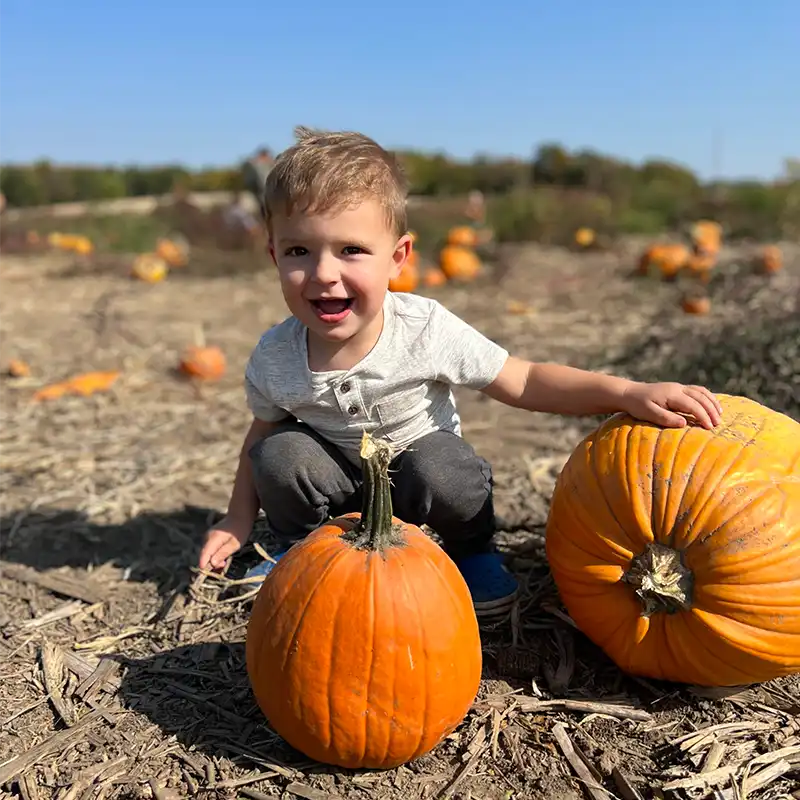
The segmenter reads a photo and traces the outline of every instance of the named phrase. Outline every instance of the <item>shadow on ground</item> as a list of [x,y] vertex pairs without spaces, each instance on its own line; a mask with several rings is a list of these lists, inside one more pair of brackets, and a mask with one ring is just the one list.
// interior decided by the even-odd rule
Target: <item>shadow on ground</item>
[[[122,570],[126,580],[155,582],[161,593],[171,592],[182,585],[187,585],[191,577],[190,567],[195,563],[204,532],[222,516],[217,510],[192,506],[186,506],[182,509],[163,513],[147,510],[120,524],[101,524],[89,520],[85,513],[76,510],[59,508],[20,511],[0,518],[2,540],[1,559],[11,566],[4,571],[12,573],[14,563],[44,572],[65,567],[80,570],[90,570],[109,564]],[[85,575],[86,581],[91,581],[91,575]]]

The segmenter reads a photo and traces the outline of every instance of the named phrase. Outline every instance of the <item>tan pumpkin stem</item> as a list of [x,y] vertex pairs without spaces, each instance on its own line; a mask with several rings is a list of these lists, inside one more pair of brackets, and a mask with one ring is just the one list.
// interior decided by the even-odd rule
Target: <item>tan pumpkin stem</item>
[[391,546],[399,545],[404,541],[401,528],[393,524],[393,516],[389,467],[396,452],[389,442],[375,438],[364,432],[361,443],[360,454],[364,480],[362,490],[362,507],[360,520],[353,530],[342,535],[356,547],[380,551]]
[[643,605],[642,616],[648,617],[658,612],[675,613],[679,611],[691,609],[694,580],[691,570],[686,567],[679,551],[655,542],[648,544],[642,553],[632,559],[630,567],[622,579],[633,586]]

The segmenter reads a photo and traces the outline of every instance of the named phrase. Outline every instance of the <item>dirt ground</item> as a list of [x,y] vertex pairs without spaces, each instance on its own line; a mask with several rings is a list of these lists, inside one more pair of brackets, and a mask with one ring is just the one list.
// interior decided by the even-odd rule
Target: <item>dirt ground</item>
[[[478,700],[461,727],[431,754],[390,772],[348,772],[310,763],[273,734],[255,705],[245,674],[243,641],[250,601],[233,582],[257,556],[248,548],[223,579],[202,576],[191,570],[204,530],[224,509],[247,416],[241,385],[242,368],[261,331],[286,316],[276,280],[249,255],[229,254],[211,270],[201,254],[190,267],[153,286],[129,281],[121,264],[10,256],[2,260],[0,314],[4,359],[21,358],[31,366],[32,377],[3,381],[1,420],[2,557],[0,579],[0,797],[70,800],[89,798],[393,798],[533,799],[602,798],[800,798],[800,681],[793,679],[723,691],[663,684],[624,676],[575,629],[559,605],[544,559],[543,529],[554,479],[577,441],[598,422],[515,411],[470,392],[458,392],[465,436],[494,464],[500,532],[497,536],[525,590],[510,619],[484,632],[484,678]],[[639,375],[649,369],[671,380],[675,352],[700,348],[724,325],[743,324],[757,311],[765,319],[800,319],[800,252],[793,251],[784,273],[750,288],[747,305],[728,292],[705,318],[681,314],[676,286],[629,277],[634,252],[580,255],[530,245],[502,250],[499,270],[473,286],[440,288],[429,292],[517,355]],[[224,347],[230,370],[221,382],[196,387],[173,374],[179,353],[200,331],[207,341]],[[34,404],[33,389],[84,370],[119,370],[123,373],[109,394]],[[793,402],[800,359],[764,379]],[[682,370],[705,381],[704,372],[684,359]]]

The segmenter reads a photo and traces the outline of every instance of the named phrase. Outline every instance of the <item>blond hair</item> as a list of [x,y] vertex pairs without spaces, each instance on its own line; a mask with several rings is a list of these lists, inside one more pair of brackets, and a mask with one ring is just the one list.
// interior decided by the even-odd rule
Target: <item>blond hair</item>
[[290,215],[296,211],[312,213],[324,213],[357,204],[367,199],[376,199],[384,209],[388,225],[399,236],[407,232],[406,194],[407,182],[401,167],[395,157],[367,136],[354,132],[330,132],[298,127],[294,130],[297,142],[279,155],[266,180],[262,209],[267,227],[271,229],[271,220],[277,212]]

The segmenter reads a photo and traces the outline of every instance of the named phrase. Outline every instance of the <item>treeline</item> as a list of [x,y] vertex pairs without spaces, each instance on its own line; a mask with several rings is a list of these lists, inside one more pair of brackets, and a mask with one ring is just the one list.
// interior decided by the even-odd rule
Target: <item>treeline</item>
[[[791,237],[800,236],[800,173],[795,162],[787,162],[786,179],[772,183],[751,181],[745,182],[703,183],[690,169],[659,159],[637,165],[589,151],[570,152],[555,144],[541,146],[531,160],[478,157],[471,161],[457,161],[440,154],[399,152],[409,177],[412,194],[436,197],[461,196],[476,188],[488,196],[493,219],[504,238],[547,238],[544,231],[583,223],[610,232],[652,232],[679,227],[698,217],[712,217],[723,223],[732,236]],[[0,168],[0,187],[10,208],[63,202],[110,199],[129,196],[163,195],[181,188],[192,191],[238,190],[242,188],[242,165],[224,169],[190,171],[178,166],[144,167],[71,167],[42,162],[31,165],[8,165]]]

